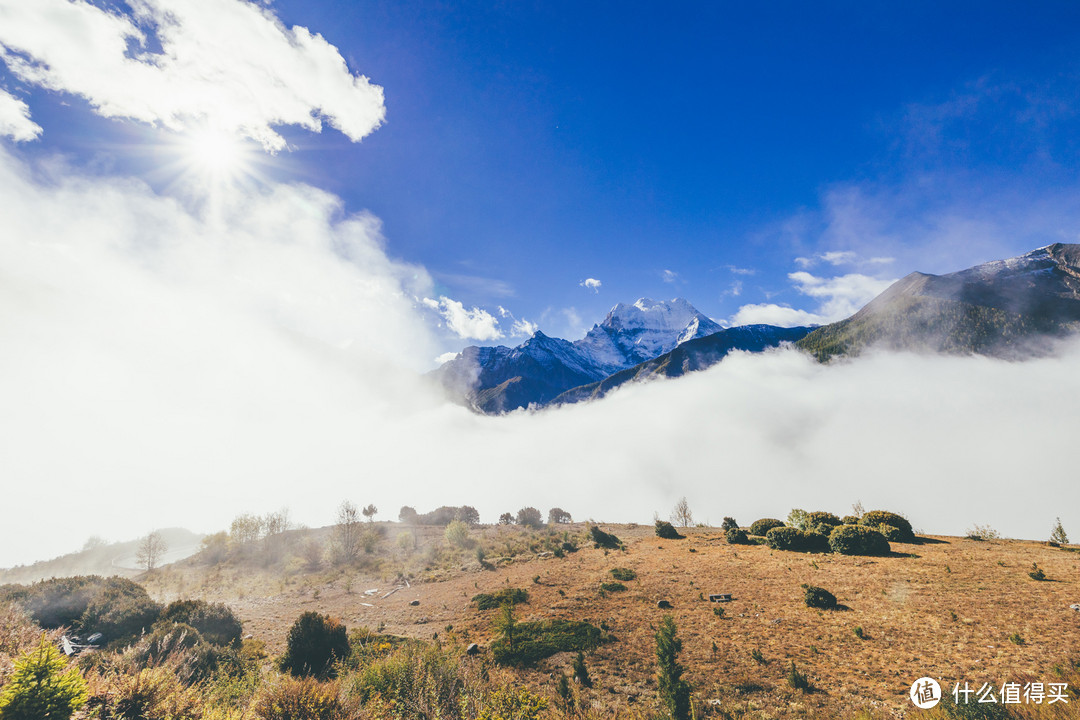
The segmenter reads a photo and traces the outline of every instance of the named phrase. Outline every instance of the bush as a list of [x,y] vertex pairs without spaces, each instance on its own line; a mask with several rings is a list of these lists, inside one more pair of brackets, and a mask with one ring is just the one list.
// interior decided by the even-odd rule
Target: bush
[[833,552],[846,555],[887,555],[891,550],[888,540],[879,532],[870,528],[856,525],[844,525],[834,529],[829,538],[829,545]]
[[679,533],[670,522],[660,520],[656,520],[655,527],[655,532],[657,536],[666,539],[682,539],[684,536]]
[[627,590],[627,586],[619,582],[602,582],[599,589],[604,592],[622,592]]
[[792,659],[790,669],[788,675],[788,685],[794,689],[807,690],[811,688],[811,683],[805,674],[799,672],[796,667],[795,663]]
[[492,643],[491,647],[495,661],[500,664],[529,665],[560,652],[591,651],[603,643],[614,639],[610,634],[586,622],[557,619],[535,622],[516,622],[513,626],[513,638],[512,642],[504,635]]
[[804,601],[807,607],[831,610],[837,608],[837,599],[831,592],[819,587],[808,585],[804,585]]
[[543,717],[547,717],[548,700],[543,696],[533,693],[525,688],[512,685],[503,685],[496,688],[494,692],[484,696],[480,707],[476,716],[476,720],[502,720],[506,719],[521,720],[538,720]]
[[330,682],[320,682],[312,678],[304,678],[300,679],[285,677],[278,682],[265,688],[256,699],[253,709],[256,716],[262,720],[343,720],[348,714],[340,699],[338,684]]
[[721,526],[721,530],[726,533],[728,531],[732,529],[737,529],[739,526],[735,519],[731,517],[724,517]]
[[1046,574],[1042,569],[1038,567],[1037,563],[1033,563],[1032,570],[1028,574],[1030,578],[1036,581],[1046,581]]
[[903,533],[899,528],[891,525],[882,524],[876,528],[878,532],[891,542],[903,542]]
[[726,539],[729,544],[749,544],[749,540],[746,532],[738,527],[734,527],[727,530],[725,534]]
[[192,626],[208,642],[214,645],[240,647],[242,635],[242,623],[227,605],[219,603],[208,603],[202,600],[180,600],[169,604],[161,614],[160,621],[167,622],[182,623]]
[[794,508],[789,513],[786,519],[786,525],[802,530],[807,528],[809,523],[808,517],[808,513],[804,510],[798,508]]
[[106,584],[88,606],[81,619],[79,625],[84,634],[101,633],[106,641],[114,647],[132,640],[151,628],[160,616],[161,606],[150,598],[143,588],[133,583],[125,584]]
[[86,682],[77,668],[65,671],[66,662],[54,645],[43,634],[37,647],[28,651],[15,662],[14,673],[0,695],[0,720],[66,720],[87,702]]
[[572,518],[569,512],[557,507],[549,509],[548,520],[549,524],[567,524],[572,522]]
[[143,669],[136,674],[122,674],[113,678],[108,691],[103,695],[97,695],[91,699],[91,704],[100,709],[100,717],[115,720],[141,718],[151,719],[164,718],[171,720],[202,720],[205,714],[196,690],[183,687],[173,672],[163,667]]
[[463,522],[458,520],[454,520],[447,524],[444,532],[444,536],[447,542],[452,545],[463,548],[467,546],[469,541],[468,532],[468,526]]
[[515,520],[518,525],[531,528],[539,528],[543,526],[542,516],[539,510],[533,507],[524,507],[519,510],[516,516]]
[[497,609],[506,603],[517,604],[528,602],[528,591],[518,588],[507,588],[491,593],[482,593],[477,595],[472,598],[472,602],[476,603],[478,610],[486,610]]
[[638,576],[634,570],[627,568],[614,568],[609,571],[610,573],[615,580],[624,581],[633,581]]
[[782,527],[786,524],[779,519],[771,518],[764,518],[756,521],[749,527],[749,535],[765,536],[771,528]]
[[910,522],[901,516],[890,512],[877,510],[865,513],[859,520],[859,524],[871,528],[876,528],[882,525],[889,525],[897,528],[900,532],[900,540],[897,542],[915,542],[915,536]]
[[337,620],[310,610],[302,615],[291,626],[287,639],[286,651],[279,660],[279,669],[295,676],[313,676],[323,678],[333,674],[333,665],[336,661],[348,659],[350,649],[345,626]]
[[841,524],[846,525],[859,525],[859,517],[854,515],[846,515],[841,520]]
[[833,527],[845,524],[836,515],[828,512],[820,511],[808,512],[808,526],[825,525]]
[[461,718],[466,695],[460,661],[456,655],[413,641],[407,641],[388,654],[384,653],[364,665],[351,680],[349,695],[364,703],[377,699],[399,711],[385,714],[372,713],[372,717],[428,718]]
[[592,525],[589,530],[591,538],[596,548],[617,549],[622,547],[622,542],[617,536],[600,530],[598,526]]
[[773,549],[801,552],[827,552],[829,548],[828,539],[823,535],[816,533],[808,532],[791,527],[776,527],[769,530],[766,535],[766,545]]

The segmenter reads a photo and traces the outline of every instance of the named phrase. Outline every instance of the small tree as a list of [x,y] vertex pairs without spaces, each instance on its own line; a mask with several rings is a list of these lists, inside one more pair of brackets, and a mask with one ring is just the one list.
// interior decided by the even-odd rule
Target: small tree
[[465,523],[470,526],[479,523],[480,518],[479,513],[474,507],[465,505],[460,507],[455,515],[455,519]]
[[334,662],[348,658],[350,648],[345,626],[333,618],[310,611],[301,615],[290,628],[287,639],[286,651],[279,660],[279,666],[282,671],[298,676],[325,677],[332,674]]
[[464,548],[468,545],[469,541],[468,532],[468,527],[464,522],[457,520],[453,520],[447,525],[443,535],[449,544]]
[[14,673],[0,696],[0,720],[68,720],[88,699],[85,681],[77,667],[65,672],[65,661],[56,648],[43,633],[37,648],[28,651],[15,662]]
[[399,512],[399,517],[398,515],[399,522],[407,524],[416,524],[418,518],[418,514],[414,507],[407,506],[402,506]]
[[369,522],[373,522],[374,518],[378,511],[377,507],[373,504],[370,504],[363,508],[362,513]]
[[1050,537],[1050,541],[1061,545],[1065,545],[1069,543],[1068,537],[1061,523],[1060,517],[1058,517],[1054,526]]
[[533,507],[524,507],[518,511],[516,519],[517,524],[531,528],[537,528],[542,527],[543,523],[540,511]]
[[343,501],[339,507],[333,537],[333,550],[334,560],[340,564],[347,564],[353,562],[358,556],[361,543],[361,527],[357,507],[349,501]]
[[501,639],[505,640],[508,653],[511,657],[515,651],[515,639],[517,627],[517,623],[514,613],[514,602],[511,600],[502,604],[496,617],[494,622],[494,626]]
[[548,515],[548,520],[549,524],[563,524],[572,523],[571,514],[560,508],[556,507],[550,509]]
[[592,687],[592,682],[589,676],[585,661],[583,652],[579,650],[572,663],[572,669],[574,678],[584,687]]
[[786,522],[787,526],[801,530],[807,529],[809,522],[809,514],[804,510],[797,508],[795,508],[790,511]]
[[149,572],[155,569],[169,548],[162,535],[157,530],[149,534],[140,540],[136,553],[136,562]]
[[730,530],[739,528],[737,521],[731,517],[724,517],[721,526],[721,530],[726,533]]
[[229,533],[231,541],[237,545],[245,545],[257,541],[261,536],[263,529],[263,523],[261,518],[248,514],[243,514],[235,518],[231,523]]
[[673,524],[683,527],[687,527],[693,525],[693,515],[688,503],[687,498],[684,496],[677,502],[672,511],[670,519]]
[[658,692],[661,700],[667,708],[671,717],[675,720],[685,720],[689,717],[690,695],[689,683],[682,679],[683,668],[677,660],[682,648],[682,642],[677,636],[677,630],[673,617],[669,614],[664,616],[656,633],[657,679]]
[[508,525],[513,524],[514,518],[512,514],[508,512],[506,512],[500,515],[498,523],[500,525]]

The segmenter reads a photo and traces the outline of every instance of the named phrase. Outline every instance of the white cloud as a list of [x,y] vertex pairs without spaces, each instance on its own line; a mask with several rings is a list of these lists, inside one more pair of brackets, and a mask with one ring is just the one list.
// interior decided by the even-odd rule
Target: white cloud
[[511,335],[515,337],[530,337],[536,333],[539,328],[538,324],[524,319],[519,320],[515,320],[511,328]]
[[0,89],[0,137],[9,137],[17,142],[23,142],[33,140],[41,134],[42,128],[31,120],[28,106],[21,100]]
[[788,275],[798,292],[819,301],[814,312],[794,308],[785,304],[768,303],[743,305],[729,320],[732,325],[764,323],[788,327],[792,326],[831,323],[849,317],[892,284],[895,280],[883,279],[855,273],[827,278],[815,276],[805,271],[798,271]]
[[794,282],[798,292],[821,301],[816,313],[826,322],[833,322],[849,317],[892,284],[895,279],[882,279],[854,273],[828,278],[818,277],[804,271],[798,271],[787,276]]
[[590,289],[598,293],[599,289],[602,285],[601,281],[597,279],[593,278],[587,278],[579,283],[580,286],[585,288]]
[[445,320],[449,329],[463,339],[472,339],[484,341],[501,339],[504,335],[499,328],[498,320],[492,315],[483,309],[476,307],[468,309],[460,302],[441,295],[438,301],[427,297],[422,300],[423,304],[439,313]]
[[661,275],[662,280],[667,283],[672,283],[676,282],[679,278],[678,273],[668,269],[664,269]]
[[[285,140],[272,128],[292,124],[318,133],[324,120],[356,142],[379,126],[385,115],[382,89],[364,77],[352,74],[335,46],[303,27],[286,28],[267,7],[242,0],[133,0],[129,14],[115,7],[109,12],[81,0],[0,0],[0,55],[17,78],[39,86],[84,97],[96,112],[106,117],[131,119],[180,131],[199,125],[252,138],[272,152],[285,148]],[[154,38],[160,43],[161,52],[152,50]]]
[[821,324],[825,322],[822,316],[802,310],[796,309],[789,306],[772,303],[744,304],[728,321],[731,326],[758,324],[765,324],[783,327],[791,327]]
[[731,274],[741,275],[745,275],[747,276],[756,274],[756,270],[749,268],[743,268],[732,265],[725,266]]
[[441,365],[452,360],[456,358],[460,353],[450,351],[439,355],[434,359],[437,364]]

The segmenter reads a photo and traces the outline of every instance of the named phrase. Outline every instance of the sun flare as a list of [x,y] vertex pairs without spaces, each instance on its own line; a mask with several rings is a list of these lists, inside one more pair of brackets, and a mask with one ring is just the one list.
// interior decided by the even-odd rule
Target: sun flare
[[188,172],[206,181],[220,182],[236,180],[250,174],[251,159],[246,143],[233,134],[217,130],[201,129],[189,133],[183,143],[183,156]]

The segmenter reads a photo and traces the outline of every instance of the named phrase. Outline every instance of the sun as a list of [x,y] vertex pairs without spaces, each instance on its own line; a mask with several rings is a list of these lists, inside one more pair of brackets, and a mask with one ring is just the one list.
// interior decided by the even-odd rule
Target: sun
[[246,143],[233,134],[213,129],[202,128],[188,133],[182,143],[183,161],[189,173],[203,180],[218,183],[238,180],[250,174],[251,157]]

